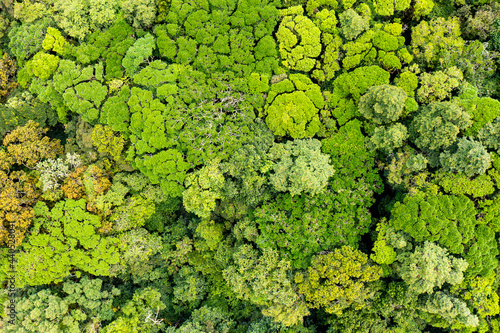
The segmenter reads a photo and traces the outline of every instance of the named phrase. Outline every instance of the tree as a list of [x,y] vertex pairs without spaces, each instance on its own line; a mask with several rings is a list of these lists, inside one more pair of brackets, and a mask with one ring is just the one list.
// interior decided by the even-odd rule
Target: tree
[[315,85],[309,78],[301,74],[291,74],[289,78],[272,85],[266,101],[265,113],[267,114],[266,123],[275,135],[283,136],[288,135],[295,139],[312,137],[321,129],[321,125],[318,112],[325,106],[324,99],[319,86]]
[[397,123],[387,127],[381,126],[376,128],[373,134],[370,138],[370,144],[375,148],[388,153],[392,152],[396,148],[402,147],[408,136],[408,132],[405,126],[399,123]]
[[326,95],[329,106],[333,108],[332,115],[341,126],[358,114],[357,105],[361,97],[370,87],[380,85],[389,84],[390,73],[386,71],[378,66],[368,66],[366,67],[360,67],[350,72],[340,74],[333,82],[333,88],[331,94]]
[[433,102],[426,106],[422,106],[410,124],[410,137],[415,144],[421,149],[435,150],[442,147],[446,147],[454,143],[459,132],[464,130],[472,125],[471,117],[459,106],[450,102]]
[[139,65],[152,55],[153,51],[155,47],[155,40],[153,36],[148,33],[147,35],[136,40],[132,46],[128,49],[126,54],[122,61],[122,65],[126,71],[129,76],[133,76],[138,71]]
[[420,87],[417,91],[417,100],[421,103],[427,103],[449,99],[451,96],[452,91],[458,88],[463,78],[462,72],[456,67],[445,68],[445,71],[438,71],[431,73],[425,72],[420,75]]
[[421,21],[412,31],[412,36],[411,41],[413,53],[418,61],[426,67],[433,69],[438,68],[444,69],[452,66],[463,51],[464,41],[460,36],[460,23],[456,17],[446,19],[441,16],[430,21]]
[[491,149],[500,150],[500,117],[496,117],[493,121],[486,124],[479,130],[477,137],[484,146]]
[[218,308],[204,306],[193,311],[189,319],[178,328],[172,327],[167,328],[166,333],[210,333],[214,332],[223,333],[227,333],[236,326],[236,322],[231,317],[228,313]]
[[22,169],[23,166],[34,169],[37,163],[43,159],[54,158],[63,151],[59,141],[43,136],[47,129],[41,129],[37,124],[30,120],[25,126],[17,128],[6,135],[3,140],[4,149],[0,150],[0,176],[2,180],[0,188],[0,243],[7,243],[8,239],[8,230],[13,228],[15,239],[9,239],[14,244],[9,244],[17,247],[22,241],[33,219],[33,207],[41,194],[36,187],[37,178]]
[[92,142],[95,147],[100,154],[104,154],[109,155],[116,161],[121,161],[123,157],[121,155],[124,148],[125,142],[123,136],[118,133],[115,133],[109,126],[97,124],[93,129],[92,134]]
[[357,13],[352,9],[348,9],[339,15],[339,19],[341,28],[341,32],[345,39],[349,40],[353,40],[358,36],[364,31],[369,29],[369,25],[368,18],[362,16]]
[[407,95],[403,89],[390,85],[381,85],[368,88],[367,92],[359,99],[358,110],[363,116],[378,125],[390,123],[398,120],[402,113]]
[[316,58],[321,54],[321,44],[320,40],[321,32],[319,28],[306,16],[299,15],[297,16],[285,16],[281,22],[276,35],[278,42],[280,54],[283,61],[283,65],[288,68],[300,71],[307,72],[311,71],[316,66]]
[[486,124],[494,121],[498,117],[500,117],[500,101],[489,97],[478,97],[476,88],[466,83],[465,82],[463,90],[465,92],[455,99],[456,103],[464,107],[466,111],[470,116],[474,123],[465,132],[466,135],[472,136],[476,136],[479,132]]
[[8,54],[4,54],[0,61],[0,101],[5,101],[11,91],[15,89],[19,85],[13,79],[17,70],[17,66],[14,60],[10,58]]
[[326,254],[321,254],[312,258],[311,265],[308,269],[307,273],[298,273],[294,276],[300,292],[304,295],[309,307],[314,308],[324,307],[326,312],[332,314],[341,315],[343,310],[352,306],[357,310],[362,309],[371,296],[367,285],[371,282],[378,280],[382,273],[381,268],[368,263],[368,257],[363,253],[348,246],[344,246]]
[[92,0],[82,0],[66,1],[56,0],[53,5],[54,19],[65,32],[72,37],[82,40],[91,32],[105,28],[112,24],[115,20],[120,3],[116,0],[107,0],[103,2]]
[[489,154],[480,142],[464,138],[460,138],[457,145],[458,147],[454,153],[444,152],[440,154],[440,162],[445,170],[455,172],[461,172],[470,177],[474,175],[479,175],[484,174],[491,165],[491,159]]
[[464,250],[464,245],[469,244],[475,233],[474,229],[476,222],[475,217],[476,211],[471,200],[464,196],[434,195],[427,197],[421,195],[411,197],[407,196],[403,203],[396,203],[391,213],[391,218],[388,224],[397,230],[401,230],[407,233],[419,243],[425,240],[434,241],[443,246],[447,247],[452,254],[461,254]]
[[182,193],[183,197],[183,203],[186,210],[195,214],[203,219],[208,219],[215,208],[217,199],[222,199],[222,189],[224,185],[224,177],[219,167],[219,161],[213,161],[206,165],[200,170],[187,176],[185,180],[185,185],[187,189]]
[[28,59],[42,49],[42,44],[44,40],[46,31],[50,23],[50,18],[45,18],[32,23],[25,23],[21,25],[11,27],[8,33],[9,41],[9,47],[13,55],[20,61]]
[[71,45],[65,40],[60,31],[52,27],[48,27],[47,32],[43,41],[42,44],[43,49],[50,51],[52,50],[61,56],[64,56],[71,52]]
[[423,246],[417,246],[413,253],[404,253],[398,256],[396,260],[402,263],[398,268],[400,276],[407,284],[411,292],[418,294],[424,294],[422,293],[432,294],[435,288],[441,288],[445,282],[454,285],[462,283],[464,276],[463,272],[467,269],[468,265],[466,260],[449,255],[447,250],[439,246],[432,242],[425,241]]
[[434,294],[423,299],[418,304],[417,309],[423,312],[420,315],[433,326],[442,327],[462,327],[473,328],[478,326],[479,322],[477,316],[471,313],[465,302],[457,298],[440,291],[439,291]]
[[81,332],[94,329],[103,323],[112,319],[114,315],[112,304],[116,297],[120,295],[120,290],[108,284],[104,284],[102,279],[92,279],[84,275],[79,281],[66,280],[62,285],[62,290],[56,291],[50,288],[43,289],[37,292],[30,288],[31,293],[21,298],[16,305],[17,319],[16,324],[5,327],[8,332],[38,332],[42,333],[57,332]]
[[77,269],[96,275],[109,276],[110,265],[118,263],[119,255],[117,246],[118,240],[112,237],[103,237],[95,232],[101,225],[99,217],[91,214],[85,210],[85,201],[81,199],[77,201],[71,200],[60,201],[50,210],[44,202],[38,202],[34,207],[35,223],[27,240],[23,245],[17,265],[18,278],[15,283],[21,287],[27,285],[33,286],[61,281],[70,274],[70,270]]
[[125,19],[129,21],[134,28],[147,28],[151,27],[156,15],[157,9],[155,5],[155,1],[149,0],[136,1],[126,0],[121,3],[121,9],[124,11]]
[[329,178],[334,174],[334,170],[327,155],[321,153],[321,144],[318,140],[312,139],[299,140],[289,141],[285,144],[274,144],[270,149],[268,153],[270,160],[275,161],[273,169],[274,173],[270,175],[270,181],[276,190],[281,192],[290,191],[292,196],[302,193],[302,192],[314,195],[322,191],[327,184]]
[[6,132],[14,130],[17,126],[23,126],[27,124],[29,120],[32,120],[40,125],[40,127],[53,126],[57,123],[57,113],[47,104],[42,102],[27,90],[9,97],[5,104],[0,105],[0,137],[3,137]]
[[399,0],[392,2],[393,1],[379,0],[375,0],[374,2],[375,12],[379,15],[383,16],[387,16],[394,15],[395,10],[396,11],[403,11],[410,7],[411,0]]
[[167,307],[161,300],[161,294],[156,288],[147,287],[146,288],[135,290],[132,299],[128,300],[121,308],[116,319],[109,324],[103,329],[103,333],[140,333],[138,332],[154,333],[158,332],[166,326],[163,320],[158,318],[158,313]]
[[484,174],[471,178],[462,173],[444,172],[436,172],[433,176],[435,183],[439,184],[445,193],[456,195],[464,194],[476,198],[484,197],[495,192],[495,187],[491,176]]
[[458,196],[444,195],[430,195],[426,197],[420,194],[410,197],[406,197],[403,203],[396,203],[392,210],[389,225],[397,230],[401,230],[407,233],[417,242],[428,241],[437,242],[440,246],[444,246],[453,254],[460,255],[468,261],[466,276],[486,276],[492,272],[499,263],[494,259],[498,252],[493,230],[488,226],[479,224],[475,217],[477,213],[471,200],[463,195]]
[[224,278],[238,298],[246,300],[263,307],[262,313],[273,318],[275,322],[280,322],[287,326],[295,325],[302,322],[303,317],[310,314],[303,300],[295,291],[291,281],[288,277],[290,268],[290,264],[287,260],[280,258],[279,254],[276,250],[268,249],[264,249],[261,255],[251,245],[243,244],[233,253],[234,263],[228,266],[223,272]]

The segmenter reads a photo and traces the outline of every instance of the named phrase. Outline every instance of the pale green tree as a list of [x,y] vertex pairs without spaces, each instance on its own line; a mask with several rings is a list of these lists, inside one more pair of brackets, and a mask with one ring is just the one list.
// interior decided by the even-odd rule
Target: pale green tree
[[269,149],[268,157],[275,162],[273,169],[274,173],[270,175],[270,181],[276,190],[282,192],[289,191],[293,196],[303,192],[313,195],[322,191],[326,186],[329,178],[334,174],[334,170],[330,163],[330,157],[321,152],[321,142],[315,139],[302,139],[298,140],[288,141],[286,144],[276,143]]

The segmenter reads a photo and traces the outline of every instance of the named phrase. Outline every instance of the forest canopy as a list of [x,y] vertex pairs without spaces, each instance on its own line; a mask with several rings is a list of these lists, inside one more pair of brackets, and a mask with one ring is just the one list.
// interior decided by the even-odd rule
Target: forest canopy
[[1,0],[0,5],[0,299],[0,332],[12,333],[424,333],[431,332],[500,333],[500,1],[491,0]]

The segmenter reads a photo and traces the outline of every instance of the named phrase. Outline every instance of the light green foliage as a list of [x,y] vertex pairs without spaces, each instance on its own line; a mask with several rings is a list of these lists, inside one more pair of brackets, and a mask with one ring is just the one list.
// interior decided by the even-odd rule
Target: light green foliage
[[[154,71],[156,79],[152,80],[147,79],[152,73],[139,74],[137,81],[148,87],[157,80],[160,86],[156,88],[156,95],[166,103],[161,103],[155,98],[151,103],[151,92],[132,87],[132,96],[128,103],[132,110],[142,111],[131,117],[131,124],[130,129],[135,135],[142,136],[140,151],[148,149],[143,143],[153,148],[163,147],[168,148],[173,146],[187,155],[187,161],[196,165],[201,164],[215,158],[222,160],[227,158],[244,143],[253,140],[252,121],[255,117],[252,105],[254,99],[246,86],[234,90],[224,84],[222,87],[209,81],[203,73],[193,70],[190,66],[172,65],[167,68],[160,66]],[[136,104],[140,101],[142,109]]]
[[57,123],[57,115],[54,110],[34,96],[28,91],[23,91],[23,92],[9,97],[6,103],[0,105],[0,137],[2,137],[6,132],[14,129],[19,126],[24,126],[29,120],[33,120],[42,127],[53,126]]
[[20,3],[18,2],[14,2],[13,14],[12,11],[10,14],[14,16],[14,18],[21,21],[21,22],[32,23],[41,18],[47,17],[50,13],[50,9],[48,7],[45,3],[36,2],[32,2],[28,0],[24,0],[24,1]]
[[122,61],[129,47],[133,45],[135,41],[134,39],[129,37],[134,33],[133,28],[129,26],[121,15],[116,17],[115,23],[108,29],[103,32],[97,31],[91,34],[86,40],[88,45],[93,45],[93,47],[89,46],[82,50],[86,57],[94,58],[100,54],[104,58],[106,59],[105,70],[105,79],[110,80],[114,78],[121,78],[123,74],[122,66]]
[[268,249],[264,249],[261,255],[250,245],[242,245],[233,253],[234,263],[226,268],[223,272],[224,278],[238,298],[249,301],[263,307],[262,313],[273,318],[275,322],[280,322],[288,326],[294,325],[302,322],[304,316],[308,315],[309,312],[303,300],[295,291],[292,284],[292,281],[288,278],[290,267],[289,261],[280,258],[279,254],[276,250]]
[[370,139],[369,143],[373,148],[378,149],[386,153],[390,153],[395,149],[403,146],[405,141],[408,137],[408,132],[405,126],[399,123],[395,123],[387,127],[381,126],[377,127],[374,132]]
[[369,25],[368,18],[362,16],[357,13],[352,9],[348,9],[341,14],[339,16],[340,25],[342,34],[344,38],[348,40],[352,40],[361,34],[365,30],[369,29]]
[[125,0],[121,2],[122,10],[124,14],[127,21],[129,21],[134,28],[150,28],[155,18],[157,9],[154,0]]
[[462,72],[455,66],[453,67],[447,68],[443,71],[438,71],[431,73],[425,72],[420,75],[420,86],[417,92],[417,102],[429,104],[430,102],[441,101],[450,98],[452,91],[458,88],[463,78]]
[[196,229],[196,233],[198,233],[202,239],[204,239],[209,249],[213,251],[216,250],[219,244],[224,238],[223,232],[224,234],[224,225],[210,221],[207,219],[203,219],[198,225]]
[[206,2],[187,2],[175,0],[170,3],[170,8],[165,20],[167,24],[156,28],[156,33],[158,37],[158,47],[162,56],[179,64],[192,64],[195,69],[201,71],[214,78],[226,78],[230,80],[247,76],[254,71],[270,75],[278,70],[279,62],[277,55],[276,44],[272,35],[279,18],[275,2],[266,0],[222,1],[213,6]]
[[388,16],[393,15],[395,11],[403,11],[409,8],[410,6],[411,0],[398,0],[394,1],[390,0],[391,1],[385,0],[374,0],[373,3],[376,15],[377,14],[383,16]]
[[182,193],[184,206],[187,211],[194,213],[201,218],[206,219],[210,217],[211,213],[215,208],[217,199],[222,199],[222,189],[224,185],[224,177],[219,167],[219,161],[213,161],[207,164],[200,170],[187,176],[184,183],[187,189]]
[[320,141],[313,139],[305,139],[301,140],[288,141],[286,144],[275,143],[269,151],[268,156],[271,160],[276,161],[273,169],[274,173],[270,175],[270,181],[276,190],[282,192],[289,191],[292,196],[303,193],[307,193],[313,195],[320,193],[326,186],[329,178],[334,174],[334,170],[330,163],[330,158],[321,152],[321,145]]
[[413,16],[418,19],[422,17],[422,16],[426,16],[431,13],[434,7],[434,1],[432,0],[420,0],[414,4],[414,9]]
[[417,89],[418,85],[418,78],[416,74],[410,71],[406,71],[402,73],[395,80],[395,84],[406,92],[409,97],[414,97],[415,95],[415,90]]
[[61,56],[65,56],[71,51],[71,47],[69,43],[63,38],[60,31],[52,27],[48,27],[47,32],[43,41],[42,46],[45,50],[49,51],[53,51]]
[[435,150],[442,147],[446,147],[454,143],[459,132],[471,126],[472,122],[469,115],[459,106],[450,102],[433,102],[426,106],[421,107],[417,114],[411,123],[410,128],[410,133],[412,141],[421,149]]
[[365,146],[365,138],[361,131],[362,123],[358,120],[352,120],[343,126],[333,135],[329,138],[322,141],[322,151],[330,155],[332,164],[336,172],[337,177],[333,183],[335,192],[350,192],[357,188],[363,188],[370,192],[370,196],[374,192],[378,193],[382,191],[381,180],[377,172],[373,170],[375,165],[373,153],[368,151]]
[[397,253],[394,249],[404,248],[407,244],[407,242],[395,232],[393,228],[388,227],[387,219],[382,219],[377,225],[376,229],[377,233],[377,237],[375,241],[372,249],[373,253],[370,255],[370,259],[377,263],[381,265],[390,265],[395,261],[397,257]]
[[490,43],[482,43],[477,40],[475,40],[466,44],[462,56],[457,59],[457,65],[462,71],[465,79],[478,89],[481,96],[494,96],[498,95],[498,88],[499,80],[495,75],[497,68],[497,60],[499,55],[497,52],[491,51]]
[[413,171],[417,172],[426,169],[428,161],[428,159],[421,154],[417,154],[419,155],[414,155],[410,156],[406,162],[406,166],[412,170]]
[[381,267],[368,264],[368,257],[363,253],[348,246],[344,246],[339,249],[336,249],[332,252],[315,256],[312,260],[311,265],[308,269],[307,273],[297,273],[295,277],[295,281],[298,285],[300,293],[304,294],[309,307],[316,308],[323,307],[327,313],[341,315],[343,310],[352,306],[357,310],[361,309],[366,306],[367,302],[371,295],[367,286],[368,283],[378,280],[382,273]]
[[412,36],[411,40],[412,50],[417,60],[426,67],[433,68],[440,68],[444,69],[452,66],[463,51],[464,41],[460,36],[460,24],[458,18],[454,17],[447,19],[441,17],[428,21],[421,21],[416,27],[412,29]]
[[[320,40],[321,38],[322,50],[319,59],[317,59],[315,68],[312,72],[311,77],[316,79],[321,82],[327,81],[333,79],[336,73],[340,68],[339,62],[341,55],[341,51],[342,39],[337,28],[338,22],[336,15],[337,1],[314,1],[312,0],[307,2],[306,10],[314,25],[320,29],[321,33]],[[302,7],[297,7],[302,10],[296,14],[298,15],[303,15]]]
[[460,285],[456,285],[451,288],[451,293],[459,297],[468,303],[469,306],[476,311],[479,316],[483,318],[495,316],[500,312],[499,297],[494,288],[494,282],[495,276],[492,275],[488,277],[477,277],[465,279]]
[[498,246],[493,229],[485,225],[478,225],[476,228],[476,242],[471,245],[467,253],[464,257],[469,263],[469,267],[467,271],[467,276],[473,277],[477,275],[486,276],[491,275],[498,265],[498,261],[496,257],[499,253]]
[[150,287],[136,290],[133,295],[132,299],[127,301],[121,308],[117,315],[118,318],[105,327],[102,331],[104,333],[154,333],[158,332],[165,327],[165,323],[158,319],[158,313],[166,308],[166,306],[161,300],[161,294],[157,289]]
[[427,241],[436,242],[440,245],[445,247],[453,254],[462,254],[469,264],[466,274],[470,276],[480,275],[487,276],[499,264],[494,258],[498,252],[493,230],[485,225],[479,225],[475,217],[477,213],[471,200],[463,195],[458,196],[444,195],[431,195],[425,199],[421,194],[411,197],[406,197],[403,203],[396,203],[391,214],[390,226],[398,230],[402,230],[407,233],[418,242]]
[[118,93],[114,96],[109,97],[104,103],[101,109],[99,122],[108,125],[113,131],[117,131],[121,133],[126,137],[129,133],[130,114],[129,107],[127,103],[130,96],[130,90],[128,86],[125,86],[120,89]]
[[434,179],[442,188],[444,192],[456,195],[465,194],[473,197],[474,198],[480,198],[495,192],[495,187],[492,179],[489,175],[483,174],[472,179],[461,173],[442,172],[434,174]]
[[389,23],[385,24],[377,23],[369,30],[362,34],[357,38],[351,41],[346,42],[342,47],[344,51],[345,56],[342,61],[344,69],[352,69],[364,65],[378,64],[389,71],[393,71],[402,69],[404,63],[408,64],[413,61],[413,56],[409,53],[405,43],[405,37],[401,36],[402,30],[402,25],[398,23]]
[[349,120],[359,114],[356,107],[362,95],[364,95],[369,87],[381,85],[389,84],[390,73],[377,66],[369,66],[367,67],[360,67],[351,72],[344,73],[338,76],[333,83],[333,90],[327,97],[326,95],[330,107],[333,108],[332,114],[337,120],[340,125],[344,124]]
[[138,70],[140,64],[144,62],[147,58],[151,56],[154,48],[155,48],[155,40],[153,36],[148,33],[144,37],[137,39],[133,45],[128,49],[126,54],[122,61],[122,64],[126,71],[129,76],[133,76]]
[[[144,226],[145,222],[152,216],[155,211],[155,206],[150,199],[145,199],[140,196],[131,196],[119,207],[116,208],[110,217],[110,221],[113,225],[113,231],[123,232],[131,229]],[[108,193],[114,190],[113,185]]]
[[29,76],[35,76],[39,78],[43,81],[48,80],[56,70],[58,66],[60,58],[51,54],[43,52],[38,52],[25,66],[22,70],[27,72]]
[[69,1],[63,0],[55,0],[53,3],[54,19],[57,23],[66,33],[72,37],[82,40],[91,32],[105,28],[112,24],[119,8],[119,0],[73,0]]
[[103,85],[98,80],[91,80],[93,81],[83,82],[73,87],[67,88],[62,95],[64,102],[68,109],[82,116],[82,119],[89,123],[94,123],[99,117],[99,110],[104,100],[107,96],[108,92],[107,86]]
[[398,120],[402,113],[407,95],[405,91],[398,87],[390,85],[381,85],[368,88],[367,92],[359,99],[358,110],[363,116],[378,125],[391,123]]
[[59,295],[54,293],[48,288],[24,297],[16,304],[16,308],[18,319],[16,325],[10,325],[6,332],[21,332],[25,333],[32,332],[46,333],[53,332],[77,333],[84,332],[91,330],[94,325],[98,325],[107,320],[111,320],[114,315],[112,308],[112,302],[114,298],[120,294],[120,290],[103,285],[103,280],[99,279],[94,279],[84,276],[79,282],[67,281],[62,286],[62,291]]
[[167,328],[166,333],[206,333],[211,332],[224,333],[228,333],[236,326],[236,322],[232,320],[229,314],[218,308],[204,306],[193,311],[188,321],[184,322],[179,328],[171,327]]
[[[124,280],[128,280],[130,276],[134,282],[137,283],[141,280],[148,277],[148,275],[153,269],[153,263],[149,260],[162,249],[162,242],[160,236],[155,234],[151,234],[146,230],[142,228],[136,228],[123,233],[118,236],[120,253],[119,265],[113,267],[113,275],[117,275]],[[145,209],[142,207],[138,207],[135,209]],[[133,222],[137,223],[136,221],[132,220]]]
[[458,141],[458,148],[453,154],[447,151],[440,154],[440,162],[444,169],[448,171],[465,173],[468,177],[484,174],[491,164],[491,159],[489,154],[481,143],[476,141],[465,138],[460,138]]
[[321,31],[308,17],[299,15],[300,16],[285,16],[280,25],[276,34],[279,45],[280,54],[283,61],[283,65],[288,68],[300,71],[307,72],[311,71],[316,66],[316,58],[321,54],[321,43],[320,41]]
[[108,276],[110,265],[117,263],[119,254],[117,247],[118,240],[111,237],[103,237],[96,233],[96,229],[100,227],[101,223],[98,217],[85,211],[85,200],[76,201],[72,200],[60,201],[49,211],[48,207],[42,202],[38,202],[35,208],[35,222],[27,241],[23,246],[23,252],[20,253],[17,265],[18,278],[16,282],[19,286],[47,284],[60,281],[69,274],[71,269],[77,269],[97,275]]
[[16,325],[8,325],[6,332],[20,332],[24,333],[33,332],[47,333],[52,332],[61,332],[76,333],[80,332],[80,322],[86,319],[86,315],[80,310],[75,309],[70,312],[68,302],[58,296],[53,294],[48,288],[21,300],[16,306],[16,309],[19,320]]
[[439,246],[432,242],[427,241],[421,246],[417,246],[412,254],[407,252],[400,255],[397,259],[401,264],[398,268],[400,276],[407,284],[411,292],[418,294],[426,293],[432,294],[435,288],[441,288],[445,282],[454,285],[462,283],[464,276],[463,272],[467,269],[468,265],[466,260],[449,255],[447,250]]
[[477,316],[471,313],[465,302],[444,292],[439,291],[426,297],[420,301],[416,308],[424,313],[419,314],[433,326],[442,327],[468,327],[472,328],[478,326],[479,322]]
[[120,161],[122,152],[124,148],[125,141],[122,135],[116,133],[108,126],[103,126],[99,124],[93,128],[92,133],[92,144],[97,150],[100,154],[110,155],[115,161]]
[[283,136],[288,135],[295,139],[299,138],[312,137],[321,129],[321,125],[318,113],[325,105],[324,99],[319,86],[315,85],[309,78],[301,74],[290,74],[289,78],[272,85],[267,98],[267,104],[265,110],[266,116],[266,123],[275,135]]
[[47,18],[42,20],[37,21],[33,24],[25,23],[19,26],[14,26],[8,31],[9,43],[9,47],[11,51],[16,57],[19,60],[24,60],[29,58],[41,50],[47,28],[50,23],[50,19]]
[[476,136],[481,129],[488,123],[493,122],[495,118],[500,117],[500,101],[489,97],[477,97],[477,89],[470,85],[466,84],[463,88],[464,93],[455,99],[456,103],[464,107],[466,111],[470,116],[473,121],[472,126],[465,131],[465,134],[471,136]]
[[464,196],[438,195],[440,196],[433,195],[425,198],[421,195],[411,197],[407,196],[403,203],[396,203],[391,213],[390,226],[397,230],[401,230],[407,233],[418,242],[426,240],[436,242],[440,245],[448,248],[451,253],[455,254],[459,254],[463,253],[466,245],[470,243],[474,236],[476,222],[475,218],[476,210],[472,201]]
[[190,167],[191,165],[183,160],[182,154],[178,151],[174,149],[169,149],[160,152],[154,155],[147,154],[140,158],[138,156],[135,160],[138,169],[144,174],[149,177],[150,181],[154,184],[160,184],[161,187],[165,194],[167,194],[173,197],[180,196],[183,189],[182,185],[186,176],[186,172]]

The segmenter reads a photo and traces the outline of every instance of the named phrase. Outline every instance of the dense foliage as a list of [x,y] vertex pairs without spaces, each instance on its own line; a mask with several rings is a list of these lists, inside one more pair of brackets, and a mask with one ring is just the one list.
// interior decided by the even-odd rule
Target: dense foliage
[[493,0],[0,0],[0,303],[0,331],[12,333],[270,333],[341,333],[500,332],[500,256],[500,2]]

